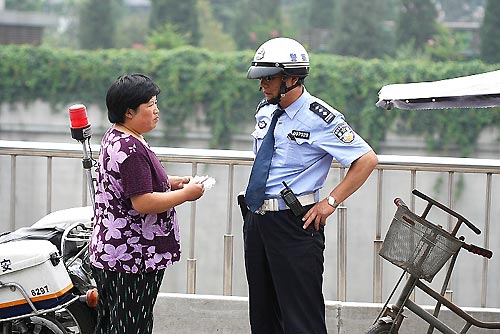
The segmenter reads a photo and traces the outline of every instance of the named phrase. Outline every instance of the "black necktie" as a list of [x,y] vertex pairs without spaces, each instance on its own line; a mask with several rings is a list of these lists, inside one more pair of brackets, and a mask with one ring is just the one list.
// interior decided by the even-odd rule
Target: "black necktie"
[[251,172],[245,195],[245,201],[251,211],[254,212],[261,206],[264,200],[265,190],[274,148],[274,131],[278,118],[283,114],[284,110],[280,109],[275,109],[269,128],[257,153]]

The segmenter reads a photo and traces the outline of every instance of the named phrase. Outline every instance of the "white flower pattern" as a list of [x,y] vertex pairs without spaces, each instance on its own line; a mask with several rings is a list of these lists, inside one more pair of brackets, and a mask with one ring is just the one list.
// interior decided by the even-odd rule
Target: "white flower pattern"
[[174,208],[158,214],[140,214],[133,209],[130,199],[125,198],[126,187],[124,175],[123,164],[129,159],[139,159],[139,161],[151,161],[146,174],[141,174],[145,169],[137,168],[138,175],[128,176],[143,181],[147,179],[144,175],[150,177],[154,191],[171,191],[167,176],[161,164],[151,150],[138,140],[111,127],[105,134],[101,143],[94,212],[95,222],[90,245],[90,258],[93,265],[101,269],[132,273],[147,272],[166,268],[180,260],[180,235],[176,212]]

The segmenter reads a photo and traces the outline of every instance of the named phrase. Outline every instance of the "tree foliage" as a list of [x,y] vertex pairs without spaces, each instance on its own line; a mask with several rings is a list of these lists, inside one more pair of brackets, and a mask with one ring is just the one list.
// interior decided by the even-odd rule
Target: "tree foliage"
[[116,10],[118,5],[115,0],[86,0],[81,4],[81,8],[79,12],[79,35],[80,47],[84,49],[105,49],[114,47],[114,37],[117,21]]
[[17,0],[5,0],[5,8],[9,10],[26,11],[41,11],[43,8],[44,4],[47,0],[25,0],[21,1]]
[[312,28],[333,28],[333,22],[335,3],[339,0],[311,0],[309,5],[310,9],[309,14],[309,26]]
[[232,33],[238,49],[247,49],[256,50],[262,43],[271,38],[284,35],[281,12],[280,0],[243,0],[241,6],[234,19],[232,26]]
[[181,1],[175,0],[151,0],[150,23],[150,27],[154,30],[161,29],[166,23],[171,24],[179,29],[179,32],[184,35],[188,35],[190,44],[195,46],[199,45],[200,37],[199,25],[197,11],[196,0],[185,0]]
[[[120,4],[119,8],[114,7],[113,11],[96,9],[95,13],[112,15],[112,19],[117,20],[115,33],[103,33],[109,20],[96,23],[90,27],[99,32],[86,34],[92,39],[113,38],[114,47],[134,47],[145,43],[145,36],[150,34],[152,30],[163,29],[165,22],[174,25],[182,35],[189,35],[189,45],[208,47],[213,50],[233,50],[231,39],[236,42],[234,48],[239,50],[248,49],[254,50],[267,39],[278,36],[290,36],[302,41],[312,52],[361,56],[359,57],[391,56],[405,44],[416,48],[415,53],[425,49],[418,42],[418,35],[405,36],[395,45],[396,27],[393,20],[398,19],[400,11],[404,10],[406,16],[400,20],[403,29],[415,27],[421,31],[428,30],[435,20],[434,14],[429,18],[423,17],[425,6],[436,4],[441,18],[479,23],[485,0],[460,0],[458,5],[456,0],[375,0],[371,1],[347,0],[205,0],[176,1],[172,0],[150,0],[150,7],[139,7],[123,0],[113,0]],[[8,8],[32,8],[64,16],[64,24],[55,29],[45,29],[46,35],[53,34],[43,41],[56,46],[75,46],[75,35],[78,28],[73,24],[76,4],[88,3],[89,0],[5,0]],[[461,52],[470,58],[478,54],[476,36],[468,29],[468,36],[463,35],[459,38],[466,43],[466,50]],[[453,44],[442,39],[438,53],[444,54],[443,46],[448,45],[453,49]],[[437,30],[426,35],[423,41],[432,40]],[[338,38],[340,45],[334,45],[331,41]],[[83,22],[89,21],[93,16],[87,16]],[[205,21],[208,16],[213,16],[213,20]],[[64,37],[60,32],[64,28]],[[338,26],[343,28],[336,32]],[[133,15],[128,15],[131,9]]]
[[149,15],[141,12],[137,13],[131,13],[125,12],[122,17],[117,23],[114,41],[115,48],[130,48],[143,46],[146,42],[146,37],[151,33],[148,22],[149,18]]
[[436,22],[438,13],[434,3],[430,0],[402,0],[401,3],[400,13],[397,21],[396,30],[396,40],[399,45],[411,44],[418,50],[422,50],[428,42],[438,31],[437,23]]
[[387,50],[385,35],[383,31],[383,26],[380,21],[383,11],[383,4],[385,0],[373,0],[369,1],[361,0],[340,0],[336,11],[333,41],[333,52],[336,54],[354,56],[364,58],[374,58],[383,56]]
[[[309,47],[319,52],[330,52],[332,46],[330,42],[332,36],[332,32],[334,27],[335,5],[338,0],[312,0],[308,8],[308,26],[304,26],[305,33],[308,37],[309,43]],[[302,8],[302,13],[305,11]]]
[[488,0],[485,11],[484,21],[481,30],[481,36],[480,57],[485,61],[491,63],[500,62],[500,40],[498,37],[498,33],[500,30],[500,2],[497,0]]
[[437,24],[437,31],[423,48],[423,54],[431,60],[440,61],[458,61],[463,60],[467,48],[464,34],[457,33],[453,34],[448,28],[441,24]]
[[200,29],[201,33],[200,40],[200,47],[215,51],[234,51],[236,48],[235,42],[230,35],[224,32],[223,25],[214,18],[213,11],[208,0],[198,0],[198,15],[200,19]]
[[146,38],[147,45],[151,48],[166,49],[172,49],[189,44],[189,40],[190,38],[189,34],[182,34],[179,28],[170,23],[165,23],[163,26],[155,30],[149,35]]

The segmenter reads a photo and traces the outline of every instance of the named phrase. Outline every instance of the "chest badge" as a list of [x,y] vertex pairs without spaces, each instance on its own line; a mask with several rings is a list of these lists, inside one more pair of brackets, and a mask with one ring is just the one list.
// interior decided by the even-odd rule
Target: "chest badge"
[[345,123],[341,123],[336,126],[333,131],[335,136],[342,142],[347,144],[353,142],[355,135],[354,131],[350,128],[350,126]]
[[307,141],[310,137],[310,132],[303,131],[297,130],[292,130],[291,135],[295,138],[306,139]]
[[259,128],[260,129],[264,129],[267,125],[267,124],[264,120],[260,120],[262,121],[259,121],[257,125]]

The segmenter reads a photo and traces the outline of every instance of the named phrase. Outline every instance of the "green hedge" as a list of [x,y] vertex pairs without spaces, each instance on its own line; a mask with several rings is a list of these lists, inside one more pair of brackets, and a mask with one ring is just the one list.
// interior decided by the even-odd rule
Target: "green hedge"
[[[159,97],[162,118],[169,130],[169,134],[182,135],[187,120],[193,121],[198,109],[205,111],[204,120],[212,131],[211,147],[228,148],[232,134],[239,133],[253,121],[254,109],[262,96],[258,89],[258,81],[246,79],[246,71],[254,52],[213,53],[202,49],[187,47],[170,50],[117,50],[77,51],[26,46],[0,46],[0,103],[19,102],[29,103],[39,99],[50,102],[57,111],[61,106],[77,102],[100,105],[105,111],[104,99],[107,88],[122,73],[140,72],[150,75],[159,85],[162,91]],[[428,140],[429,149],[443,149],[459,147],[462,156],[471,156],[480,132],[486,127],[499,124],[500,112],[499,108],[478,110],[404,111],[398,110],[386,111],[375,106],[379,89],[385,84],[436,80],[490,71],[498,68],[477,61],[440,63],[424,61],[368,60],[330,55],[311,55],[311,75],[305,80],[308,90],[344,113],[350,124],[376,148],[385,137],[387,131],[397,125],[399,131],[424,135]]]

